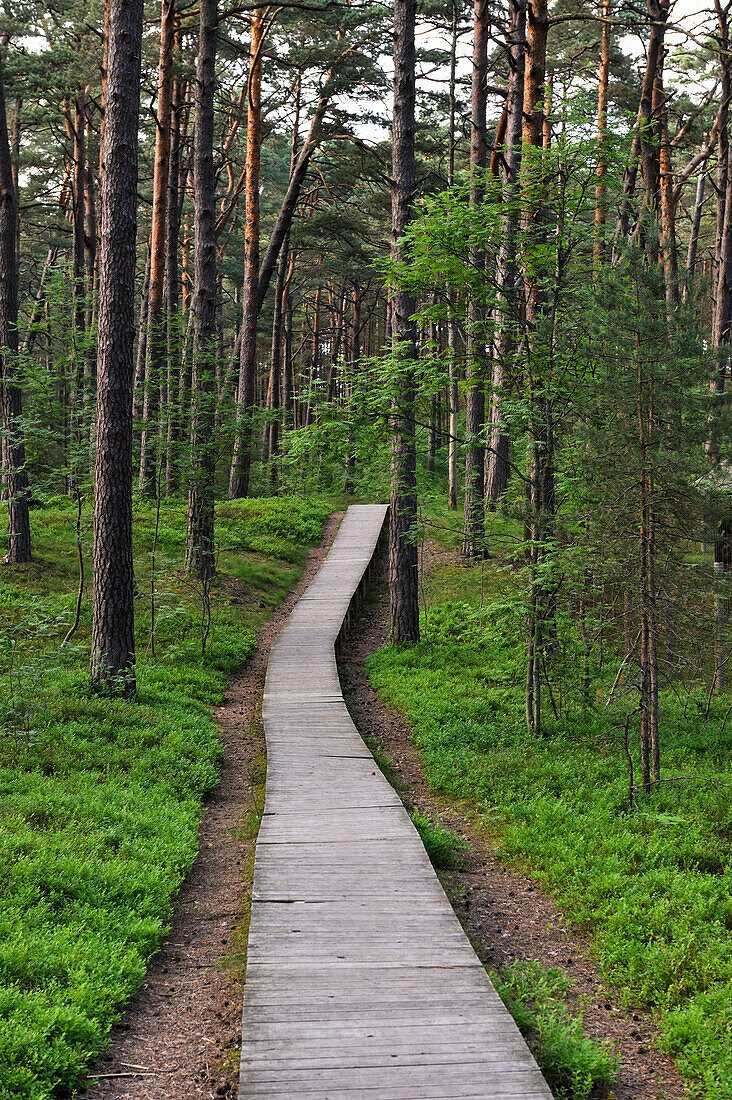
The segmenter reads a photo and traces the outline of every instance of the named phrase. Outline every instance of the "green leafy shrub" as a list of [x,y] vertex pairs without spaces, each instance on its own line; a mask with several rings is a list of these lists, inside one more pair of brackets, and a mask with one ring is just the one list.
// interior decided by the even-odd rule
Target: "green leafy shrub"
[[410,815],[411,819],[421,838],[430,860],[437,869],[449,869],[456,868],[461,866],[470,847],[469,842],[439,824],[439,818],[433,822],[430,816],[415,809]]
[[515,963],[506,968],[502,975],[490,974],[494,985],[531,1047],[556,1100],[588,1100],[607,1095],[619,1068],[619,1059],[610,1045],[587,1037],[583,1034],[581,1014],[571,1014],[563,1000],[572,983],[564,972],[556,968],[545,968],[538,961]]

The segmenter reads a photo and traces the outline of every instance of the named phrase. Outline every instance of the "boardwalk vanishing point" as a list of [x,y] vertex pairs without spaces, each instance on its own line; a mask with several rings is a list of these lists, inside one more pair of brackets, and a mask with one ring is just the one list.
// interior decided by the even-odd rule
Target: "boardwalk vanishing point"
[[351,506],[320,571],[292,613],[270,654],[263,705],[268,760],[265,809],[257,842],[245,986],[239,1099],[280,1100],[433,1100],[479,1098],[486,1100],[551,1100],[551,1094],[517,1028],[494,989],[451,908],[408,815],[354,727],[342,698],[334,648],[353,600],[371,566],[387,510],[385,506]]

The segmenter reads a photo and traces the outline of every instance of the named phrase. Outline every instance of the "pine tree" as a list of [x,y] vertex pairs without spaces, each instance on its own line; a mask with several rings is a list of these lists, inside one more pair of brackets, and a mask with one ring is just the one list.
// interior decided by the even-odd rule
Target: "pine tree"
[[93,565],[93,617],[91,651],[91,676],[98,685],[111,689],[121,685],[128,694],[135,689],[134,588],[132,545],[132,394],[135,321],[135,271],[137,215],[138,140],[143,0],[109,0],[108,61],[102,158],[100,275],[98,376]]

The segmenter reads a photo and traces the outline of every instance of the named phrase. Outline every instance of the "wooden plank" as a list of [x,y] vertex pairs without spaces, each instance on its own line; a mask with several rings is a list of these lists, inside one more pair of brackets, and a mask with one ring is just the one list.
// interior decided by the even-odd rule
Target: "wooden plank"
[[342,698],[334,647],[353,597],[374,553],[387,510],[385,506],[354,506],[349,509],[326,561],[295,609],[271,651],[263,704],[268,759],[265,809],[257,845],[247,963],[239,1100],[338,1100],[443,1100],[456,1097],[501,1100],[550,1100],[550,1094],[526,1046],[489,981],[442,890],[411,821],[360,738]]

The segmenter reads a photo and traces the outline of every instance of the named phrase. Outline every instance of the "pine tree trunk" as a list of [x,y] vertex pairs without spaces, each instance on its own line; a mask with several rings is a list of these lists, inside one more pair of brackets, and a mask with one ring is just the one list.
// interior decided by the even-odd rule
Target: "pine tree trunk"
[[102,227],[100,261],[98,380],[93,566],[93,617],[91,647],[91,676],[96,683],[110,689],[121,687],[134,692],[134,586],[132,544],[132,397],[135,306],[135,277],[137,197],[137,164],[143,0],[110,0],[106,107],[102,154],[101,199]]
[[639,130],[640,161],[644,184],[644,202],[646,214],[661,210],[661,174],[660,151],[662,140],[658,111],[654,111],[654,105],[658,106],[658,82],[663,66],[665,32],[669,11],[669,0],[646,0],[650,26],[646,57],[646,64],[639,108]]
[[[484,506],[484,456],[486,347],[484,329],[485,315],[481,304],[472,295],[469,301],[467,370],[466,379],[466,462],[463,554],[470,558],[482,557],[485,551]],[[483,174],[487,164],[486,108],[487,50],[490,31],[489,8],[487,0],[474,0],[474,39],[473,54],[470,167],[472,172],[471,205],[478,207],[482,201],[484,193]],[[469,252],[473,270],[481,270],[485,263],[485,253],[474,245]]]
[[597,274],[603,261],[605,252],[605,232],[607,212],[607,128],[611,33],[610,19],[612,12],[612,0],[602,0],[602,18],[598,80],[597,117],[597,154],[594,221],[595,233],[593,251],[594,267]]
[[449,411],[448,432],[449,436],[448,447],[448,506],[450,510],[457,510],[458,504],[457,494],[458,476],[458,433],[459,399],[458,378],[459,372],[458,349],[459,341],[457,320],[455,315],[457,308],[457,295],[451,287],[448,292],[449,300],[448,335],[449,361]]
[[338,290],[337,295],[333,294],[331,298],[332,304],[332,310],[335,314],[335,320],[331,322],[331,358],[328,373],[326,396],[328,403],[334,402],[336,395],[336,386],[343,336],[346,288],[344,283]]
[[19,266],[20,258],[20,237],[21,233],[20,210],[19,168],[21,136],[21,116],[23,101],[20,96],[16,96],[14,104],[11,135],[10,140],[13,184],[16,200],[16,228],[15,232],[16,254],[16,261]]
[[640,691],[642,784],[646,793],[650,793],[651,782],[660,780],[660,756],[658,730],[658,662],[657,658],[658,626],[656,580],[656,558],[654,484],[651,440],[654,434],[654,385],[652,365],[643,361],[637,340],[637,407],[639,451],[641,457],[639,509],[640,513],[639,536],[639,603],[641,626]]
[[[359,280],[354,280],[352,295],[353,310],[349,362],[349,375],[350,389],[352,393],[360,363],[361,352],[360,345],[361,313],[361,297]],[[344,492],[351,495],[355,492],[354,477],[356,460],[353,421],[353,411],[349,408],[348,417],[348,448],[346,457],[344,481]]]
[[702,212],[705,198],[707,171],[707,165],[703,164],[698,174],[694,205],[689,236],[686,264],[686,269],[682,287],[682,302],[686,305],[692,300],[694,287],[694,280],[697,257]]
[[141,417],[144,404],[145,378],[145,370],[147,358],[148,315],[150,276],[150,250],[148,245],[145,270],[140,298],[138,321],[138,335],[133,387],[133,425],[137,425]]
[[[392,300],[392,330],[395,349],[399,349],[399,365],[392,408],[390,525],[389,543],[390,636],[394,644],[419,641],[416,455],[414,414],[416,391],[413,363],[416,357],[416,329],[412,316],[415,311],[415,299],[407,290],[396,288]],[[415,32],[416,0],[394,0],[394,80],[392,181],[392,256],[397,262],[405,259],[403,248],[399,243],[412,216],[412,204],[415,185]]]
[[[86,187],[85,193],[86,213],[87,279],[89,303],[88,327],[92,327],[96,322],[96,304],[94,297],[98,280],[98,219],[95,175],[91,160],[87,156]],[[87,149],[91,146],[93,135],[93,122],[91,109],[87,114],[87,133],[86,137]]]
[[9,564],[22,564],[31,560],[31,544],[28,482],[25,464],[22,393],[16,377],[18,345],[18,278],[16,229],[17,225],[17,197],[14,185],[4,92],[4,74],[0,62],[0,350],[0,396],[2,400],[2,420],[5,443],[3,450],[5,485],[9,509],[9,546],[4,561]]
[[494,509],[505,494],[509,479],[509,432],[503,416],[503,399],[512,382],[511,369],[516,351],[516,335],[518,322],[517,269],[517,239],[519,220],[515,205],[518,194],[521,158],[525,69],[526,27],[526,0],[514,0],[511,5],[508,32],[510,67],[506,104],[505,150],[502,159],[503,190],[506,201],[515,207],[505,218],[501,245],[499,251],[497,276],[500,298],[496,320],[497,336],[492,375],[485,491],[487,505]]
[[715,0],[715,10],[717,14],[721,75],[721,104],[717,137],[717,199],[713,307],[711,341],[715,354],[715,366],[710,383],[713,404],[709,419],[709,435],[706,448],[710,460],[715,462],[719,459],[717,413],[723,399],[728,371],[728,354],[725,348],[732,334],[732,164],[730,160],[729,121],[729,104],[732,93],[732,60],[730,56],[729,5],[725,6],[719,0]]
[[157,476],[161,434],[158,419],[160,411],[167,416],[167,410],[159,408],[160,385],[167,376],[167,337],[163,304],[165,271],[169,160],[170,155],[173,70],[173,54],[175,35],[175,0],[162,0],[159,47],[156,130],[150,251],[151,256],[148,319],[147,358],[140,470],[140,491],[150,497],[155,497],[159,490]]
[[[183,441],[181,435],[181,410],[178,403],[178,386],[181,358],[181,331],[179,311],[180,281],[178,252],[181,221],[181,203],[179,194],[181,150],[181,113],[183,109],[185,91],[182,79],[175,79],[171,112],[171,138],[168,183],[165,277],[164,284],[164,308],[166,319],[168,375],[167,382],[169,405],[166,445],[165,494],[169,497],[178,491],[180,480],[179,470],[180,452]],[[174,56],[180,53],[180,29],[177,25],[174,48]]]
[[246,171],[245,271],[243,293],[243,308],[240,353],[240,363],[235,442],[229,482],[229,498],[247,497],[249,489],[251,454],[252,417],[254,412],[259,281],[259,242],[260,233],[259,188],[261,148],[261,92],[262,52],[267,12],[262,8],[253,10],[251,25],[250,62],[248,93]]
[[189,572],[203,582],[208,582],[215,572],[214,518],[215,433],[214,429],[216,349],[216,227],[214,143],[214,107],[217,22],[217,0],[200,0],[199,44],[197,56],[193,150],[195,233],[195,279],[192,309],[194,316],[194,344],[191,389],[191,477],[188,500],[186,563]]
[[77,345],[83,343],[86,326],[85,202],[86,182],[86,96],[82,91],[74,100],[74,117],[68,119],[73,145],[74,172],[73,177],[73,269],[74,291],[74,321]]
[[679,306],[678,263],[678,256],[675,219],[676,205],[673,195],[674,189],[674,178],[671,143],[668,128],[668,113],[663,81],[663,71],[660,66],[654,86],[654,115],[657,119],[659,145],[661,250],[663,258],[666,298],[670,317]]
[[286,240],[280,255],[274,305],[270,369],[271,413],[272,418],[269,427],[268,452],[270,491],[275,494],[278,490],[279,480],[277,463],[280,450],[280,413],[282,382],[282,348],[283,308],[286,291],[287,277],[289,265],[289,246]]
[[[553,423],[550,365],[535,344],[544,306],[544,297],[538,264],[530,267],[524,265],[524,315],[526,330],[526,384],[530,410],[527,463],[530,582],[527,642],[527,713],[535,736],[540,736],[542,731],[542,700],[541,679],[549,642],[553,632],[553,612],[544,577],[543,563],[553,534],[555,506],[553,466],[554,462]],[[545,77],[548,19],[547,0],[531,0],[527,9],[527,55],[524,84],[523,109],[523,169],[527,174],[529,186],[523,209],[524,227],[538,237],[545,215],[540,203],[541,188],[535,177],[544,170],[538,151],[543,149],[544,113],[541,107]]]
[[293,306],[289,288],[290,280],[288,276],[283,309],[284,315],[284,354],[282,392],[283,416],[283,427],[287,429],[293,426],[294,416],[293,383]]
[[[449,396],[448,447],[448,509],[457,511],[458,503],[458,442],[457,437],[458,429],[459,402],[457,348],[458,344],[458,333],[455,313],[457,306],[457,295],[452,287],[448,287],[448,324],[449,376],[448,392]],[[448,96],[448,164],[447,179],[448,187],[452,187],[454,182],[455,158],[456,69],[457,62],[458,12],[457,0],[452,0],[450,60],[450,70]]]

